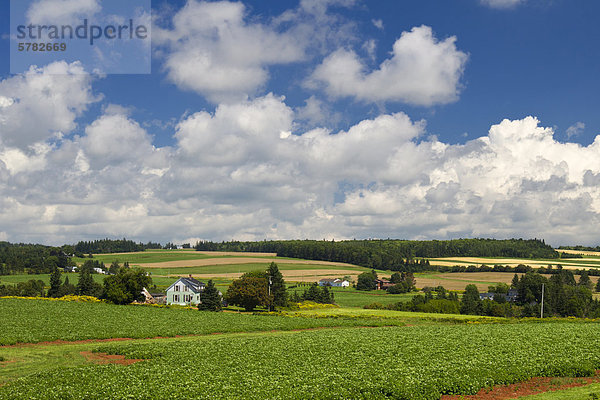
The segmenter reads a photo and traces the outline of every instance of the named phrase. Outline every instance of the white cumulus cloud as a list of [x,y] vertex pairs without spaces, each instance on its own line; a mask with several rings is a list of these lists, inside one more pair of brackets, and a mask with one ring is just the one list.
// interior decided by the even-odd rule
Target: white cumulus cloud
[[195,91],[216,102],[224,100],[240,99],[253,94],[267,82],[269,76],[268,67],[273,65],[284,64],[300,60],[304,57],[304,45],[289,33],[282,32],[263,24],[251,22],[246,19],[247,10],[242,3],[225,1],[211,2],[188,0],[185,6],[172,17],[172,28],[163,29],[156,27],[153,31],[153,41],[164,47],[165,65],[169,79],[182,89]]
[[431,28],[427,26],[414,27],[410,32],[404,32],[394,44],[391,58],[383,61],[377,70],[369,71],[354,51],[339,49],[327,57],[314,71],[308,82],[309,87],[318,87],[324,83],[326,93],[334,97],[353,97],[358,100],[374,102],[383,101],[397,101],[416,105],[429,106],[457,101],[460,90],[460,82],[468,56],[456,47],[456,37],[450,37],[440,41],[436,39]]
[[0,81],[0,140],[3,144],[24,149],[32,144],[72,132],[76,126],[76,118],[82,114],[97,98],[92,94],[91,83],[92,78],[83,69],[79,63],[68,64],[64,62],[56,62],[44,67],[38,68],[33,66],[25,73],[13,76]]

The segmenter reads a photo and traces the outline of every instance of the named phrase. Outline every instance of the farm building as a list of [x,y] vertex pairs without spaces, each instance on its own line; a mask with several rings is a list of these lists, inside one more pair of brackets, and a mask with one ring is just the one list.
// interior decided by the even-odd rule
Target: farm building
[[321,279],[319,282],[319,286],[344,287],[348,287],[350,286],[350,282],[348,280],[337,278],[333,279]]
[[195,305],[201,302],[201,292],[205,289],[205,284],[195,279],[191,277],[184,277],[180,278],[170,286],[166,291],[166,304]]
[[390,287],[394,285],[394,284],[389,281],[385,280],[378,279],[374,282],[376,282],[376,289],[379,290],[386,290]]
[[518,293],[516,290],[512,289],[510,290],[509,290],[507,294],[485,293],[481,293],[480,295],[480,299],[483,300],[487,299],[489,300],[493,300],[495,296],[504,297],[507,302],[515,302],[517,298]]
[[151,293],[145,288],[143,288],[142,293],[143,294],[145,299],[143,303],[148,304],[164,304],[166,299],[166,295],[163,293]]

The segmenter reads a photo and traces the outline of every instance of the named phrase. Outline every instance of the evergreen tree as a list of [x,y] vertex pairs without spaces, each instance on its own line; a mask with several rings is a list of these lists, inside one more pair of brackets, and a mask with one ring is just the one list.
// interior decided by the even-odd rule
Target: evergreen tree
[[583,271],[581,274],[578,284],[578,286],[580,286],[588,288],[590,290],[592,290],[592,283],[589,277],[589,275],[588,271]]
[[321,292],[317,283],[315,282],[310,286],[308,290],[305,290],[304,294],[302,296],[302,300],[318,302],[321,298]]
[[215,286],[212,280],[209,280],[207,285],[201,294],[201,302],[198,306],[198,310],[203,311],[221,311],[222,308],[221,297],[218,290]]
[[119,272],[120,266],[117,260],[114,260],[116,261],[112,262],[109,268],[108,273],[111,275],[115,275]]
[[61,296],[61,272],[59,268],[54,266],[54,270],[50,276],[50,288],[47,293],[48,297],[52,297],[56,298]]
[[595,289],[596,292],[600,292],[600,279],[598,279]]
[[519,283],[519,278],[518,274],[515,273],[512,280],[511,285],[512,288],[515,289],[516,289]]
[[272,262],[269,267],[267,273],[270,278],[270,290],[273,300],[273,305],[277,307],[283,307],[287,306],[288,302],[288,298],[286,289],[286,285],[282,275],[278,268],[277,264]]
[[320,298],[318,302],[320,303],[327,304],[333,304],[334,302],[334,295],[332,291],[331,293],[329,286],[326,285],[321,288],[321,293]]
[[63,285],[61,287],[60,296],[72,295],[76,293],[76,289],[75,285],[71,284],[70,284],[68,275],[67,277],[66,275]]
[[102,287],[92,279],[91,268],[87,267],[84,265],[80,267],[79,279],[78,283],[76,287],[76,295],[84,295],[98,297],[102,291]]
[[476,285],[471,284],[466,286],[464,295],[463,295],[460,306],[460,314],[480,315],[482,312],[482,302],[479,295],[479,292]]

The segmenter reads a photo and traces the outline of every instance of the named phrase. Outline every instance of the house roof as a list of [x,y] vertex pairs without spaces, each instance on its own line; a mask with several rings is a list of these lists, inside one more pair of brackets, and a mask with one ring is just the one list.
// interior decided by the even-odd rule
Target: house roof
[[199,293],[204,289],[205,285],[204,283],[199,281],[195,279],[190,276],[191,277],[182,277],[180,278],[170,286],[167,289],[167,291],[171,289],[173,286],[179,282],[183,283],[186,286],[193,292],[195,293]]

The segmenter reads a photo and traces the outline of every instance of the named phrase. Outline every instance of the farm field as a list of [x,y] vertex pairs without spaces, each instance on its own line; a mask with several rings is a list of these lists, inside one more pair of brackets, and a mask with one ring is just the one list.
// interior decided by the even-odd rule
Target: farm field
[[510,258],[476,257],[460,257],[430,258],[429,260],[431,265],[447,266],[462,265],[496,265],[494,264],[508,265],[514,267],[520,264],[528,265],[535,268],[543,267],[560,264],[566,269],[581,269],[600,268],[600,256],[584,256],[584,258],[576,259],[532,259]]
[[[600,345],[600,331],[597,323],[544,322],[540,323],[454,325],[440,324],[398,327],[348,328],[305,331],[238,333],[167,339],[155,339],[114,342],[0,348],[0,357],[10,360],[18,349],[25,359],[43,358],[44,350],[70,368],[56,367],[37,372],[32,362],[20,376],[16,367],[8,363],[12,376],[0,389],[0,399],[158,399],[162,398],[285,399],[340,399],[347,398],[380,399],[390,398],[438,400],[443,394],[473,394],[485,387],[522,381],[537,376],[588,376],[600,367],[600,354],[592,350]],[[80,354],[83,350],[122,355],[130,359],[147,360],[127,365],[86,363]],[[569,337],[569,347],[554,339],[558,337]]]
[[3,323],[0,333],[0,345],[61,340],[73,341],[78,340],[120,338],[144,338],[162,336],[191,335],[236,332],[305,329],[324,327],[357,326],[403,325],[411,315],[399,313],[396,317],[384,319],[363,314],[348,314],[346,319],[333,316],[327,318],[314,318],[310,315],[298,318],[285,315],[270,315],[262,314],[250,315],[233,312],[213,313],[203,313],[195,309],[150,307],[146,306],[120,306],[103,303],[88,303],[27,299],[15,299],[5,298],[0,300],[0,319]]
[[[93,260],[100,261],[109,264],[116,260],[122,263],[127,261],[131,264],[171,262],[176,261],[197,260],[217,258],[244,258],[248,257],[265,258],[275,258],[276,255],[272,253],[241,253],[219,252],[198,252],[194,250],[148,250],[141,252],[97,254],[93,255]],[[86,257],[83,258],[75,257],[73,259],[78,265],[90,259]]]

